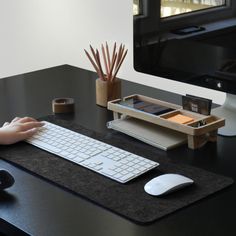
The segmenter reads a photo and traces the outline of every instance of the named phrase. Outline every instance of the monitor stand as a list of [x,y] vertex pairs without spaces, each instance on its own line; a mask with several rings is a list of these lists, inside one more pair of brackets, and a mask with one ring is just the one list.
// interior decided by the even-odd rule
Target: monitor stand
[[212,114],[217,116],[222,117],[226,119],[226,123],[225,126],[217,130],[219,135],[228,136],[236,136],[236,95],[234,95],[226,93],[226,99],[223,105],[212,110]]

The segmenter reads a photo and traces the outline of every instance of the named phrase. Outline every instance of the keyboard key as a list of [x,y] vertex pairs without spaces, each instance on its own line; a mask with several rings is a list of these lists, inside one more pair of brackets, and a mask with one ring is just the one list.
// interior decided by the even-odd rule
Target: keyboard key
[[46,149],[51,150],[56,153],[59,153],[61,150],[56,147],[49,144],[43,142],[39,140],[35,141],[34,140],[34,144],[40,146],[40,147],[44,147]]
[[124,181],[133,177],[135,176],[131,173],[129,173],[119,178],[121,181]]
[[84,161],[85,160],[79,157],[77,157],[73,159],[73,162],[80,163]]
[[107,169],[103,169],[105,170],[102,170],[102,174],[103,173],[107,175],[112,176],[116,174],[116,172],[112,170]]

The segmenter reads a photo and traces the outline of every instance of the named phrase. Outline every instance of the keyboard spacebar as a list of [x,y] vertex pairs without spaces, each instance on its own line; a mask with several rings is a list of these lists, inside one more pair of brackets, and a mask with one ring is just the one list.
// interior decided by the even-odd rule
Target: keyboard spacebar
[[61,153],[59,152],[63,151],[58,148],[54,146],[48,144],[44,142],[38,140],[35,140],[31,141],[27,141],[32,144],[43,148],[44,149],[46,149],[51,152],[56,153]]

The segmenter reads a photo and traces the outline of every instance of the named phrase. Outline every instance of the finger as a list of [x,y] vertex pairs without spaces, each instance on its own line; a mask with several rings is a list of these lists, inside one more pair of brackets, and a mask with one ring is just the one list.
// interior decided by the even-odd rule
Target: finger
[[10,122],[13,123],[19,120],[20,119],[22,119],[20,117],[16,117]]
[[3,125],[3,127],[9,125],[9,122],[5,122]]
[[25,117],[21,118],[18,120],[20,123],[33,122],[37,122],[37,120],[31,117]]
[[19,133],[20,135],[20,140],[24,140],[29,138],[35,134],[37,133],[38,129],[39,128],[33,128],[31,129],[30,129],[26,131],[21,132]]
[[33,121],[31,122],[29,122],[21,124],[20,129],[22,131],[26,131],[34,128],[38,128],[44,126],[44,123],[36,121],[37,122]]

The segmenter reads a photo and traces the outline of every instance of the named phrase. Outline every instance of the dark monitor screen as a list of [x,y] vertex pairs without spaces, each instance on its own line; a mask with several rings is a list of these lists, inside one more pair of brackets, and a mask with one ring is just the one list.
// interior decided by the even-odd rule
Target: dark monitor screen
[[134,58],[134,67],[137,71],[148,74],[181,82],[226,92],[226,99],[224,105],[212,111],[215,115],[226,118],[226,126],[218,131],[220,134],[228,136],[236,136],[236,1],[230,0],[133,0]]
[[225,92],[232,94],[236,94],[236,1],[224,0],[133,0],[134,48],[134,67],[137,71],[169,79],[213,89]]

